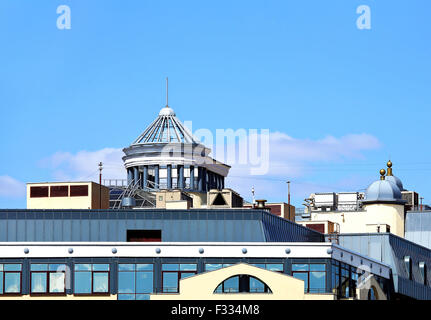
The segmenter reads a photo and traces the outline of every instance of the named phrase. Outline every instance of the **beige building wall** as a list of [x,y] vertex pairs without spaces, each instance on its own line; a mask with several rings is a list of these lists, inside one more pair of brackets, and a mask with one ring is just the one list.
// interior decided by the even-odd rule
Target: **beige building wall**
[[[44,183],[27,183],[27,209],[109,209],[109,188],[105,187],[93,182],[48,182]],[[57,197],[51,197],[50,186],[68,186],[69,190],[67,196]],[[49,190],[48,197],[30,197],[30,187],[48,187]],[[88,186],[88,196],[70,196],[70,186],[82,186]],[[100,192],[101,190],[102,196],[100,197]],[[101,206],[99,205],[101,200]]]
[[[150,300],[335,300],[334,294],[304,294],[304,282],[291,276],[276,272],[267,270],[246,264],[241,263],[232,266],[194,276],[181,280],[179,288],[180,292],[176,294],[167,293],[150,295]],[[270,289],[272,293],[213,293],[222,282],[231,277],[242,274],[246,274],[254,277],[265,283]]]
[[380,225],[380,232],[386,232],[386,225],[390,226],[390,232],[400,237],[404,237],[404,227],[405,223],[404,212],[404,205],[394,204],[369,204],[364,206],[364,211],[331,212],[315,212],[311,213],[311,221],[330,221],[339,224],[340,229],[340,233],[367,233],[378,232],[378,228]]

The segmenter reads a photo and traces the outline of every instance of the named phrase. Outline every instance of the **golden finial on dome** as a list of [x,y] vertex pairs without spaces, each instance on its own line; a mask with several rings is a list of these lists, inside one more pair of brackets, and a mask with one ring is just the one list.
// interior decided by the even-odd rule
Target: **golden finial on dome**
[[385,175],[386,173],[385,169],[381,169],[380,172],[381,177],[380,178],[381,180],[385,180]]
[[393,175],[392,170],[392,165],[393,165],[390,159],[387,163],[388,170],[387,171],[387,176],[391,176]]

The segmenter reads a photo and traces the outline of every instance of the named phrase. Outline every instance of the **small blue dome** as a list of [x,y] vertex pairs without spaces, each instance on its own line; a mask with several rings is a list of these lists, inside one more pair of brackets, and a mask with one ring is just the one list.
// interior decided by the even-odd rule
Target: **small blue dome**
[[396,184],[389,180],[379,180],[372,183],[367,189],[365,193],[365,199],[361,202],[366,203],[376,202],[399,203],[403,203],[402,196],[401,192],[399,188]]
[[399,189],[400,191],[404,191],[403,185],[401,180],[397,177],[392,175],[389,175],[385,177],[385,180],[393,182]]

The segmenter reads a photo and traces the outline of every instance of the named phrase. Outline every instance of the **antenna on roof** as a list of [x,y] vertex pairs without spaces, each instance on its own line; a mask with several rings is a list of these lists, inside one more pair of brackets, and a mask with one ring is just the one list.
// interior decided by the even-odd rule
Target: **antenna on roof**
[[166,107],[170,107],[168,105],[168,77],[166,77]]

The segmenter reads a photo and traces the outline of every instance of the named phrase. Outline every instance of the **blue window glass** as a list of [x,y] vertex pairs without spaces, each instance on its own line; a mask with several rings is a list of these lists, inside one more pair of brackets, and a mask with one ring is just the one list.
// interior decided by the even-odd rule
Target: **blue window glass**
[[250,287],[250,292],[254,292],[259,293],[265,292],[265,284],[259,280],[253,277],[250,277],[250,282],[249,289]]
[[283,264],[267,264],[266,267],[267,270],[279,272],[283,272]]
[[34,293],[43,293],[47,292],[47,273],[45,272],[32,272],[31,277],[31,292]]
[[153,275],[152,271],[150,272],[137,272],[136,287],[136,292],[139,293],[152,293],[153,291]]
[[264,264],[250,264],[256,267],[263,268],[261,269],[266,269],[266,265]]
[[309,292],[316,292],[318,293],[325,292],[326,283],[325,282],[326,278],[326,274],[325,272],[312,271],[310,274]]
[[0,294],[3,294],[3,272],[0,272]]
[[108,293],[109,288],[109,273],[107,272],[94,272],[93,275],[93,292],[96,293]]
[[181,275],[181,279],[184,279],[195,275],[195,273],[193,272],[182,272]]
[[135,293],[135,285],[136,281],[135,277],[135,273],[134,271],[132,272],[119,272],[118,279],[118,293]]
[[65,291],[65,273],[63,272],[50,272],[49,275],[49,292],[52,293],[64,293]]
[[307,264],[292,264],[292,271],[309,271],[309,265]]
[[93,267],[93,271],[109,271],[109,264],[94,264],[92,265]]
[[91,271],[91,264],[75,264],[75,271]]
[[197,265],[195,264],[180,264],[180,271],[196,271]]
[[[6,272],[4,275],[4,293],[20,293],[21,289],[21,274],[17,272]],[[6,266],[5,264],[5,268],[6,270]]]
[[75,272],[75,282],[74,280],[75,293],[80,294],[90,294],[92,291],[92,273],[90,272]]
[[326,269],[326,265],[324,264],[310,264],[310,271],[325,271]]
[[297,279],[304,281],[304,288],[307,293],[308,289],[308,273],[306,272],[293,272],[292,275]]
[[222,268],[222,265],[220,264],[206,264],[205,266],[205,270],[208,271],[212,271],[217,270]]
[[53,271],[62,272],[66,270],[66,268],[65,264],[49,264],[48,266],[48,270],[51,271]]
[[150,295],[148,294],[137,294],[136,296],[136,300],[150,300]]
[[135,271],[135,266],[137,265],[133,264],[119,264],[118,267],[119,269],[117,270],[122,271]]
[[0,271],[3,271],[3,264],[0,264]]
[[31,271],[47,271],[48,269],[48,265],[46,264],[31,264]]
[[239,292],[239,277],[237,276],[230,278],[223,282],[224,285],[223,292],[230,293],[235,293]]
[[136,270],[139,271],[153,271],[153,264],[137,264],[136,266]]
[[162,271],[179,271],[179,264],[163,264],[162,267]]
[[118,300],[135,300],[135,294],[118,294]]
[[4,264],[4,271],[21,271],[21,264]]
[[177,292],[178,290],[178,273],[174,272],[164,272],[163,275],[163,292]]

